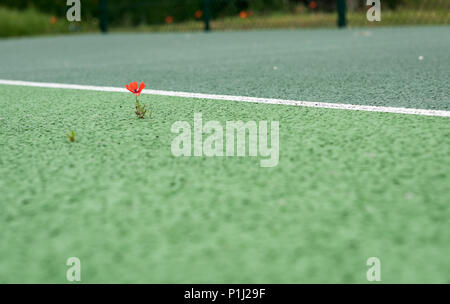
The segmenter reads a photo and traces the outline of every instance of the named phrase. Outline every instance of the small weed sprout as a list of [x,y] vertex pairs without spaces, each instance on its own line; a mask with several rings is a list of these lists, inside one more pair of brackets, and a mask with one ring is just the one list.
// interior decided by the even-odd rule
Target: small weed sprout
[[142,105],[139,103],[138,96],[136,96],[136,104],[135,109],[136,109],[135,113],[138,118],[143,119],[145,118],[146,111],[147,111],[145,107],[147,106],[143,105]]
[[71,133],[67,135],[69,141],[71,142],[75,142],[76,140],[76,135],[74,131],[71,131]]

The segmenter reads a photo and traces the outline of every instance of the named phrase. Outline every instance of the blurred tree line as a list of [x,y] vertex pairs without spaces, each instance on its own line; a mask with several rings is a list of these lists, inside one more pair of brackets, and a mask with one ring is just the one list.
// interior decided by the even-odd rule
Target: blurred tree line
[[[124,25],[155,24],[167,22],[167,20],[173,20],[174,22],[192,19],[201,19],[205,5],[205,1],[209,1],[211,9],[210,8],[212,18],[237,15],[240,11],[250,11],[261,14],[265,14],[279,11],[290,12],[297,12],[299,6],[305,7],[306,10],[323,11],[336,11],[336,0],[132,0],[107,0],[108,6],[109,22],[114,25]],[[0,0],[0,6],[5,6],[20,9],[24,9],[32,7],[40,11],[64,18],[67,9],[66,0]],[[81,0],[82,12],[82,18],[87,19],[99,18],[99,0]],[[350,10],[365,9],[365,0],[347,0],[347,5]],[[383,5],[387,5],[391,9],[395,9],[400,5],[406,0],[382,0]],[[407,0],[409,4],[414,3],[419,4],[428,0]],[[166,19],[170,16],[171,19]]]

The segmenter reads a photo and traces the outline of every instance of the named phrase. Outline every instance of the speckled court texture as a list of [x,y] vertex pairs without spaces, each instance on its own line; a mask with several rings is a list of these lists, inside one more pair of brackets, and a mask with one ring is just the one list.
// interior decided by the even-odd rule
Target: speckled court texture
[[[339,110],[143,95],[142,102],[153,105],[153,119],[139,120],[133,114],[134,97],[130,94],[0,85],[0,283],[66,283],[67,257],[79,257],[82,264],[82,283],[366,283],[367,258],[378,257],[382,264],[382,283],[450,283],[450,118]],[[213,33],[84,35],[0,40],[0,79],[124,87],[130,81],[144,81],[153,89],[367,105],[449,110],[450,27],[425,26],[373,29],[325,30],[287,30]],[[174,157],[171,152],[171,125],[178,120],[193,123],[194,113],[202,112],[204,121],[280,121],[280,161],[275,168],[260,168],[259,157]],[[74,129],[78,139],[71,144],[65,135]]]

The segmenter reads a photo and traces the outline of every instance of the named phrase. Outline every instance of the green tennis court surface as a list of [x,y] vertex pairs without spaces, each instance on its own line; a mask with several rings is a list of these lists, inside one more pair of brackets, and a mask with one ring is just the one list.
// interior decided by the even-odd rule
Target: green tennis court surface
[[[153,105],[154,112],[152,120],[137,120],[133,113],[133,96],[128,94],[25,87],[0,85],[0,228],[2,232],[0,251],[0,282],[66,282],[66,258],[76,256],[82,260],[82,282],[197,283],[366,283],[366,260],[373,256],[381,258],[382,281],[386,283],[449,282],[450,123],[449,118],[284,106],[144,95],[142,101]],[[145,81],[153,89],[370,105],[450,110],[448,72],[450,67],[448,27],[413,27],[390,29],[230,32],[226,33],[86,36],[1,40],[0,79],[113,86],[122,87],[129,81]],[[175,121],[192,121],[195,112],[202,112],[204,120],[280,121],[280,162],[275,168],[261,168],[257,157],[173,157],[170,148],[174,136],[169,130]],[[73,129],[77,134],[77,142],[69,143],[65,135]]]
[[[449,87],[446,81],[450,67],[450,27],[428,27],[338,30],[300,30],[178,34],[130,34],[102,36],[98,35],[85,35],[77,37],[15,39],[1,41],[0,79],[7,79],[97,85],[122,86],[129,81],[144,81],[155,89],[301,100],[450,110]],[[424,60],[417,60],[422,55]]]

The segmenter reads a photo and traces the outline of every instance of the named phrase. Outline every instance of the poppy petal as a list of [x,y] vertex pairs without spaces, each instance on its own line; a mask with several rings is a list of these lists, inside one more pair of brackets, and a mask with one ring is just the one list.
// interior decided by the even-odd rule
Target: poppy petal
[[144,82],[142,82],[139,87],[139,92],[141,92],[146,86]]
[[130,83],[130,87],[132,90],[136,90],[138,87],[138,83],[136,82],[132,82],[134,83]]

